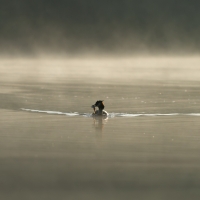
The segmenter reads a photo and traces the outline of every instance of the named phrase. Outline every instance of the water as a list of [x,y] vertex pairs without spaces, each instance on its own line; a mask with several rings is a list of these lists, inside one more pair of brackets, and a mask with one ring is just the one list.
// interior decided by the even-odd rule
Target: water
[[[58,66],[51,63],[51,69],[60,69],[61,73],[56,74],[51,71],[37,71],[29,65],[44,66],[43,62],[36,65],[36,61],[32,62],[6,62],[7,69],[4,61],[1,65],[1,73],[5,75],[1,81],[0,100],[0,158],[1,162],[0,169],[1,178],[0,182],[1,190],[0,199],[76,199],[157,199],[198,199],[200,195],[200,179],[199,166],[200,138],[199,134],[200,126],[200,109],[199,80],[190,80],[190,75],[185,74],[186,67],[181,70],[178,65],[178,72],[182,72],[181,77],[188,77],[184,80],[175,78],[165,79],[159,76],[154,80],[148,77],[153,75],[148,75],[145,80],[136,79],[126,80],[126,72],[122,73],[119,80],[115,77],[120,77],[118,71],[113,73],[114,78],[97,78],[104,75],[104,72],[91,78],[80,70],[67,77],[68,71],[64,64]],[[91,106],[98,100],[105,100],[105,110],[110,113],[107,119],[95,119],[91,117],[92,110]],[[128,73],[136,71],[140,73],[139,68],[127,67]],[[193,66],[195,76],[198,77],[198,68]],[[90,71],[90,66],[84,66],[85,71]],[[155,68],[151,67],[150,73],[154,72]],[[11,72],[10,68],[16,69]]]

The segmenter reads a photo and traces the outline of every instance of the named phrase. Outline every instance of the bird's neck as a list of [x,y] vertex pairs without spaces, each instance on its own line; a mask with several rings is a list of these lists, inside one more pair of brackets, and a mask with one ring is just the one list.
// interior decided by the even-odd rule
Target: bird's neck
[[99,110],[103,111],[104,107],[103,102],[102,104],[98,106]]

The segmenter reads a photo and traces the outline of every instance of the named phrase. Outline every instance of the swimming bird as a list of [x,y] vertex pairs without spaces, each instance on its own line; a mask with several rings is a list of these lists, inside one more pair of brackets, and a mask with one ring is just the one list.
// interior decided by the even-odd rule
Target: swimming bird
[[[104,107],[103,100],[98,100],[98,102],[97,100],[95,104],[91,106],[94,110],[94,114],[93,112],[92,116],[108,116],[108,114],[104,109]],[[98,107],[99,110],[96,110],[95,107]]]

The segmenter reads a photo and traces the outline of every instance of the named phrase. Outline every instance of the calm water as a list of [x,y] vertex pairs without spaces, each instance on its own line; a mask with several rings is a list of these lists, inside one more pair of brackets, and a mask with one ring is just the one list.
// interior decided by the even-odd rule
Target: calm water
[[[187,64],[192,62],[193,73],[184,65],[182,71],[178,62],[166,68],[166,62],[159,61],[158,65],[162,64],[161,68],[153,66],[148,70],[138,61],[132,64],[125,62],[123,71],[110,64],[104,68],[97,65],[91,68],[91,63],[84,61],[83,66],[79,72],[73,69],[81,66],[74,62],[65,64],[46,63],[33,61],[26,62],[18,61],[7,61],[1,62],[0,71],[2,75],[0,94],[0,158],[1,162],[0,169],[0,199],[28,199],[33,200],[37,199],[48,200],[61,199],[125,199],[152,200],[179,199],[183,200],[190,199],[198,199],[200,195],[200,137],[199,133],[200,127],[200,100],[198,76],[199,70],[190,59]],[[90,118],[92,111],[90,106],[100,99],[105,100],[105,109],[111,114],[107,120]],[[111,78],[99,69],[112,70]],[[166,69],[168,73],[165,78]]]

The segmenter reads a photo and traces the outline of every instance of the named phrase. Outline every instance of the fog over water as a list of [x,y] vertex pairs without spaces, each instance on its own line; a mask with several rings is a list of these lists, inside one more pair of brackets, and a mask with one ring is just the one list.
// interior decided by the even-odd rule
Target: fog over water
[[25,58],[15,59],[2,59],[0,62],[1,81],[9,81],[13,82],[17,81],[22,82],[24,81],[29,82],[63,82],[70,83],[75,82],[79,83],[84,82],[96,84],[99,83],[104,84],[109,83],[116,83],[120,84],[124,83],[128,84],[132,84],[135,82],[150,81],[198,81],[200,78],[200,58],[196,56],[190,57],[172,57],[168,56],[162,57],[153,56],[149,57],[121,57],[123,58],[111,57],[108,58],[104,57],[85,57],[62,59],[64,58],[58,59],[47,58],[41,59],[29,59]]

